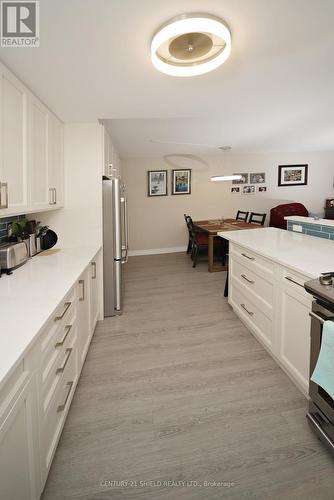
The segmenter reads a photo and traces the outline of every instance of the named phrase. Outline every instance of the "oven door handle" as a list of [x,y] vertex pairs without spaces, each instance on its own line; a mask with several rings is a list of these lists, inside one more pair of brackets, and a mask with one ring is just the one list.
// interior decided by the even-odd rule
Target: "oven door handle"
[[315,319],[321,323],[322,325],[326,322],[324,321],[332,321],[334,320],[334,316],[332,316],[326,319],[321,318],[321,317],[313,312],[310,312],[309,315],[310,317]]

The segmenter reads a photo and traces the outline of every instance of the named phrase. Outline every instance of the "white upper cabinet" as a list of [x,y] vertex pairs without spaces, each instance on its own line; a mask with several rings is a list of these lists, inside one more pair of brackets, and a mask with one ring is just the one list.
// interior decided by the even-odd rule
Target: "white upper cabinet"
[[23,85],[13,76],[9,72],[5,70],[1,72],[1,92],[0,103],[1,115],[0,164],[0,197],[0,212],[5,215],[17,211],[24,211],[27,207],[28,202],[27,197],[28,194],[27,189],[28,169],[27,160],[27,94]]
[[37,100],[32,97],[30,108],[30,163],[30,203],[32,208],[43,208],[49,204],[48,177],[48,113],[46,108]]
[[63,163],[63,124],[53,115],[49,113],[48,122],[48,170],[49,192],[49,205],[62,206],[64,201],[63,184],[64,180]]
[[64,179],[63,170],[63,124],[4,66],[0,62],[0,217],[54,209],[63,206]]

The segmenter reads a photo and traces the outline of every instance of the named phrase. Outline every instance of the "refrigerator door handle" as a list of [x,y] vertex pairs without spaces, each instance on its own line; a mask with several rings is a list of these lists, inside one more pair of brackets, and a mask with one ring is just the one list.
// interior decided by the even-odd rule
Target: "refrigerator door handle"
[[128,261],[128,216],[127,203],[127,199],[124,195],[124,197],[122,197],[122,201],[124,209],[124,236],[125,240],[124,245],[122,249],[125,253],[124,258],[122,254],[122,264],[127,263]]

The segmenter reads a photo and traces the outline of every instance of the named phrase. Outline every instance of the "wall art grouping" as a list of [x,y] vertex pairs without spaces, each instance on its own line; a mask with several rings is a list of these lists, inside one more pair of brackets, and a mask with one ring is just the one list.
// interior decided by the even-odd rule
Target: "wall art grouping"
[[[164,196],[168,195],[168,170],[155,170],[153,171],[148,171],[148,197]],[[191,194],[191,169],[179,169],[171,171],[171,195],[180,195]]]

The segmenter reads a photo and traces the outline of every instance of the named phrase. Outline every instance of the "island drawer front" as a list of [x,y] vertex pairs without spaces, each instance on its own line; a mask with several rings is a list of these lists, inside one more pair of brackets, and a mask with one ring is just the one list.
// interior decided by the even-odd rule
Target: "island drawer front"
[[76,347],[78,342],[77,333],[77,322],[75,316],[69,333],[66,337],[64,344],[62,346],[54,348],[54,352],[52,356],[50,356],[49,362],[43,367],[41,384],[42,384],[40,391],[42,402],[41,400],[43,414],[46,412],[58,387],[62,373],[73,356],[73,352]]
[[271,319],[261,310],[259,306],[247,292],[245,294],[236,284],[234,279],[230,288],[230,302],[233,308],[250,327],[253,332],[269,347],[272,348],[273,344],[273,324]]
[[249,293],[253,294],[263,300],[270,309],[272,308],[273,304],[274,287],[273,282],[269,281],[262,277],[258,274],[241,263],[240,260],[232,257],[230,264],[230,274],[232,279],[236,279],[242,286],[247,288]]
[[253,252],[232,243],[230,251],[231,256],[235,255],[241,259],[241,260],[247,268],[260,271],[267,275],[274,275],[274,263],[271,261]]
[[45,480],[55,452],[62,429],[70,404],[75,389],[77,378],[77,350],[74,348],[64,371],[61,375],[57,388],[53,396],[46,414],[42,416],[41,425],[41,456],[42,474]]
[[63,329],[76,306],[77,301],[75,291],[75,287],[73,287],[52,315],[45,326],[39,343],[41,351],[42,357],[44,354],[54,342],[54,340],[60,333]]

